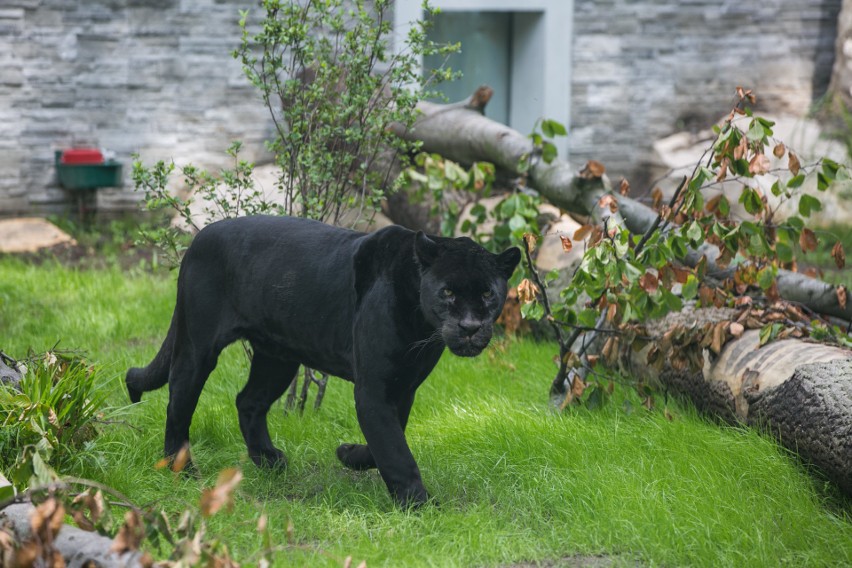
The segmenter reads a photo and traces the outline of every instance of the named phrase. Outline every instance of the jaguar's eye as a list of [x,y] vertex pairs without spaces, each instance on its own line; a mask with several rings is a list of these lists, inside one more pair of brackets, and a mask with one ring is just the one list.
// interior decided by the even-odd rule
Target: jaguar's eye
[[451,298],[454,296],[454,292],[451,290],[447,288],[446,288],[442,290],[442,293],[445,298]]
[[483,298],[488,299],[492,297],[493,296],[493,292],[490,290],[483,292],[482,296]]

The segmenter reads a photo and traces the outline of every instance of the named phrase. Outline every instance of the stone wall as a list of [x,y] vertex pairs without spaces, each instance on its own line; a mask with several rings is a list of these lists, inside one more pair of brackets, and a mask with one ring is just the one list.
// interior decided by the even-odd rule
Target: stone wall
[[613,176],[628,175],[635,186],[645,181],[642,174],[654,140],[681,130],[705,129],[728,112],[737,85],[753,88],[759,97],[759,109],[779,114],[790,113],[802,117],[827,88],[833,60],[837,17],[842,0],[681,0],[575,0],[570,147],[571,162],[581,164],[592,158],[602,161]]
[[91,145],[115,151],[124,165],[124,188],[99,190],[99,208],[132,208],[138,199],[131,190],[129,176],[132,153],[139,153],[146,161],[171,158],[211,166],[223,163],[224,151],[232,140],[243,140],[248,160],[263,157],[263,140],[270,136],[268,114],[255,91],[243,76],[239,63],[228,55],[239,44],[238,10],[249,4],[243,0],[1,0],[0,5],[0,215],[62,210],[72,197],[57,185],[53,150],[78,145]]
[[[55,183],[54,150],[75,145],[93,145],[113,149],[126,165],[124,189],[100,191],[100,208],[128,208],[137,202],[128,182],[131,153],[138,152],[147,160],[173,158],[210,167],[223,164],[224,150],[233,139],[245,141],[247,159],[265,158],[262,141],[272,133],[267,112],[229,53],[239,42],[238,9],[257,5],[246,0],[1,0],[0,5],[0,215],[61,209],[71,197]],[[726,112],[737,84],[755,88],[764,111],[803,115],[825,90],[831,70],[837,16],[842,0],[681,0],[574,0],[570,160],[578,165],[591,158],[603,161],[613,176],[628,175],[635,186],[641,186],[653,141],[682,129],[703,129]]]

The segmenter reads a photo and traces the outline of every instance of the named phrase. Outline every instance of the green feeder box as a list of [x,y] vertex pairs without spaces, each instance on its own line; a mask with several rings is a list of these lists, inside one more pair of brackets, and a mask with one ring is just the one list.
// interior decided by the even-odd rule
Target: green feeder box
[[114,187],[122,185],[122,163],[113,160],[105,161],[99,150],[81,149],[73,149],[64,151],[55,151],[55,160],[59,182],[62,187],[69,190],[90,190],[105,187]]

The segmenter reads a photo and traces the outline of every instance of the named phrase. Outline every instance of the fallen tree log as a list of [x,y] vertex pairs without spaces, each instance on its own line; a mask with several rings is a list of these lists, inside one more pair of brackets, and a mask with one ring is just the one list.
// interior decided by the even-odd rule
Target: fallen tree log
[[[396,133],[404,138],[422,142],[423,151],[436,153],[465,165],[477,161],[489,161],[503,171],[519,176],[522,157],[535,154],[535,148],[528,137],[509,127],[483,116],[483,111],[491,96],[491,88],[481,86],[467,101],[451,104],[420,102],[418,108],[422,115],[411,130],[396,128]],[[598,205],[601,197],[610,191],[605,178],[579,175],[566,161],[556,158],[549,164],[540,159],[533,159],[528,173],[530,186],[537,190],[547,201],[574,214],[598,217],[600,213]],[[779,295],[784,299],[800,303],[817,313],[852,321],[852,301],[842,306],[834,286],[798,273],[779,269],[776,282]],[[657,212],[633,199],[615,193],[621,215],[627,228],[633,233],[642,234],[653,226],[658,216]],[[693,265],[704,255],[707,259],[707,274],[720,280],[729,277],[733,270],[719,267],[716,263],[719,252],[715,246],[707,244],[697,251],[691,251],[685,261]]]
[[[92,566],[103,568],[141,568],[142,553],[129,551],[120,554],[110,551],[114,543],[111,539],[94,532],[88,532],[69,525],[62,525],[49,545],[61,555],[67,568],[82,568]],[[18,543],[28,542],[32,537],[31,519],[35,509],[31,503],[18,503],[7,506],[0,511],[0,525],[10,526],[15,535]],[[10,562],[9,566],[28,565],[23,558],[16,558],[17,564],[10,561],[16,556],[8,558]],[[38,542],[40,547],[46,544]],[[0,561],[5,558],[0,555]]]
[[[741,423],[756,427],[777,438],[781,444],[821,471],[847,494],[852,495],[852,350],[798,339],[782,339],[760,346],[759,331],[753,328],[726,343],[717,357],[711,348],[696,346],[694,339],[708,326],[724,325],[736,317],[736,309],[686,309],[649,324],[646,329],[652,341],[638,352],[626,346],[619,353],[619,363],[623,370],[634,376],[657,384],[672,393],[688,398],[698,409],[730,423]],[[661,343],[671,342],[672,330],[684,330],[679,335],[688,339],[686,343],[677,346],[678,350],[698,348],[703,362],[702,368],[672,364],[673,357],[663,356],[661,368],[649,363],[649,352]]]

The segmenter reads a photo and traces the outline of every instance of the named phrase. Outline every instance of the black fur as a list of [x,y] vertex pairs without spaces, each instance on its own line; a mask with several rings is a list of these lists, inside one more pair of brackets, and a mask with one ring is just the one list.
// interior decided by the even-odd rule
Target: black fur
[[265,420],[268,410],[290,385],[300,363],[354,382],[356,413],[367,444],[343,444],[336,450],[341,463],[353,469],[378,468],[393,497],[404,506],[422,504],[428,498],[416,463],[406,443],[404,432],[416,390],[434,367],[446,346],[458,356],[476,356],[488,343],[506,295],[508,279],[521,257],[516,247],[494,256],[468,238],[453,239],[432,237],[395,226],[367,234],[335,228],[314,221],[276,217],[254,217],[216,222],[200,232],[185,255],[179,274],[176,306],[168,334],[158,354],[145,369],[129,369],[126,381],[131,400],[138,403],[143,393],[170,384],[165,436],[165,454],[172,457],[188,442],[190,423],[202,389],[222,349],[239,338],[249,340],[254,352],[247,384],[237,397],[239,422],[251,459],[259,465],[285,466],[286,456],[272,444]]

